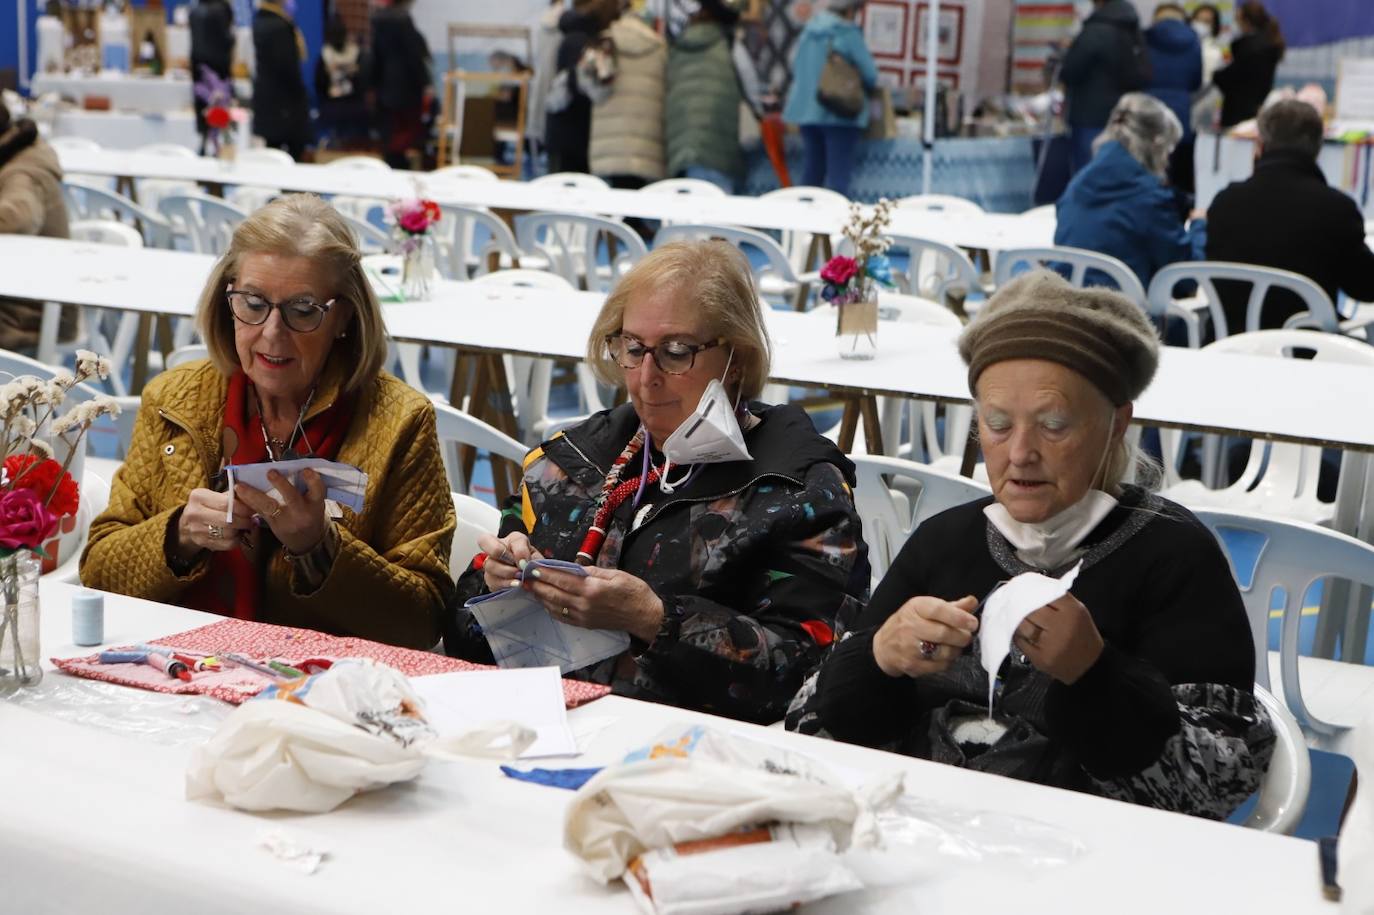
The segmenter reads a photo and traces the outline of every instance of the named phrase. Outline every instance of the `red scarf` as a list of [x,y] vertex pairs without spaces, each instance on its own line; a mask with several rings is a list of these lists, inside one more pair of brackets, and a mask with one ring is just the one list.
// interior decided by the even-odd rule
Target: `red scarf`
[[[224,616],[254,621],[260,608],[267,567],[279,544],[265,523],[237,549],[211,553],[209,573],[189,590],[186,596],[186,606]],[[230,443],[237,443],[231,455],[222,456],[222,464],[250,464],[269,460],[259,418],[251,413],[250,404],[254,401],[252,384],[241,370],[229,378],[225,407],[222,446],[227,452]],[[293,446],[300,451],[311,449],[310,456],[335,460],[353,418],[355,397],[340,396],[327,408],[303,423],[304,436],[297,439]]]

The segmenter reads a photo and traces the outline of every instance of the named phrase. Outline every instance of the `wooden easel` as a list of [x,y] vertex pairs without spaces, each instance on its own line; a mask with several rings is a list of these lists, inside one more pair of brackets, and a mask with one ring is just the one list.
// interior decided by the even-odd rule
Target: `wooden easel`
[[[459,163],[462,140],[465,104],[469,96],[469,86],[484,86],[487,91],[504,86],[514,86],[516,90],[516,117],[514,127],[515,150],[513,164],[507,165],[484,162],[479,163],[498,174],[518,178],[522,173],[526,131],[526,105],[531,73],[471,71],[455,67],[445,74],[439,130],[438,163],[440,167]],[[468,23],[449,23],[447,36],[448,52],[450,62],[457,60],[457,40],[463,38],[490,39],[516,39],[524,42],[526,65],[533,66],[533,49],[529,27],[514,25],[491,25]],[[493,125],[494,128],[510,125]]]

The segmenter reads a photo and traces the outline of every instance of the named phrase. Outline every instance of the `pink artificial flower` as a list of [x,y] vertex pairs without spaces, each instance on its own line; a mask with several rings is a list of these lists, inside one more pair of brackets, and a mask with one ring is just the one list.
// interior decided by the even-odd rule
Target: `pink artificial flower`
[[425,232],[438,217],[438,208],[431,202],[419,199],[413,199],[401,202],[395,205],[394,211],[398,226],[407,232],[417,234]]
[[21,488],[5,491],[0,497],[0,546],[11,550],[20,548],[35,549],[55,533],[60,519],[43,504],[42,498],[32,489]]
[[858,273],[858,265],[855,259],[843,256],[834,256],[826,263],[820,274],[822,280],[837,285],[845,285]]

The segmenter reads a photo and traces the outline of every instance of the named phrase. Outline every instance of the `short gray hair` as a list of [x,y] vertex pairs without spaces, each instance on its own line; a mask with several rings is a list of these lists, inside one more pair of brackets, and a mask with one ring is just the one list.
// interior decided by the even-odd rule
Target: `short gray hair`
[[1166,175],[1170,155],[1182,137],[1183,129],[1177,117],[1167,106],[1148,94],[1135,92],[1123,95],[1111,112],[1107,126],[1092,145],[1095,152],[1105,142],[1118,141],[1147,171],[1162,178]]
[[1322,149],[1324,134],[1323,122],[1320,113],[1309,103],[1296,99],[1282,99],[1267,106],[1260,113],[1258,119],[1258,132],[1263,152],[1284,151],[1295,151],[1305,155],[1315,161]]

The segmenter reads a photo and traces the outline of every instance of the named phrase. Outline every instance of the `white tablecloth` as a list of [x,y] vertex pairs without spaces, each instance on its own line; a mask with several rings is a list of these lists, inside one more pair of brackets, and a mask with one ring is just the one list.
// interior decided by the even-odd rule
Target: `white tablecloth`
[[[184,146],[193,151],[199,151],[200,141],[195,126],[193,113],[190,109],[170,111],[166,113],[139,113],[123,111],[89,111],[69,109],[57,114],[50,130],[50,137],[74,136],[91,139],[110,150],[130,150],[157,143],[170,143]],[[73,169],[64,169],[74,174],[91,174]]]
[[68,74],[36,74],[31,83],[33,95],[55,92],[74,99],[79,103],[88,95],[109,97],[113,109],[140,112],[167,112],[191,108],[193,103],[192,84],[189,74],[182,73],[160,76],[139,76],[111,71],[104,71],[99,74],[87,76]]

